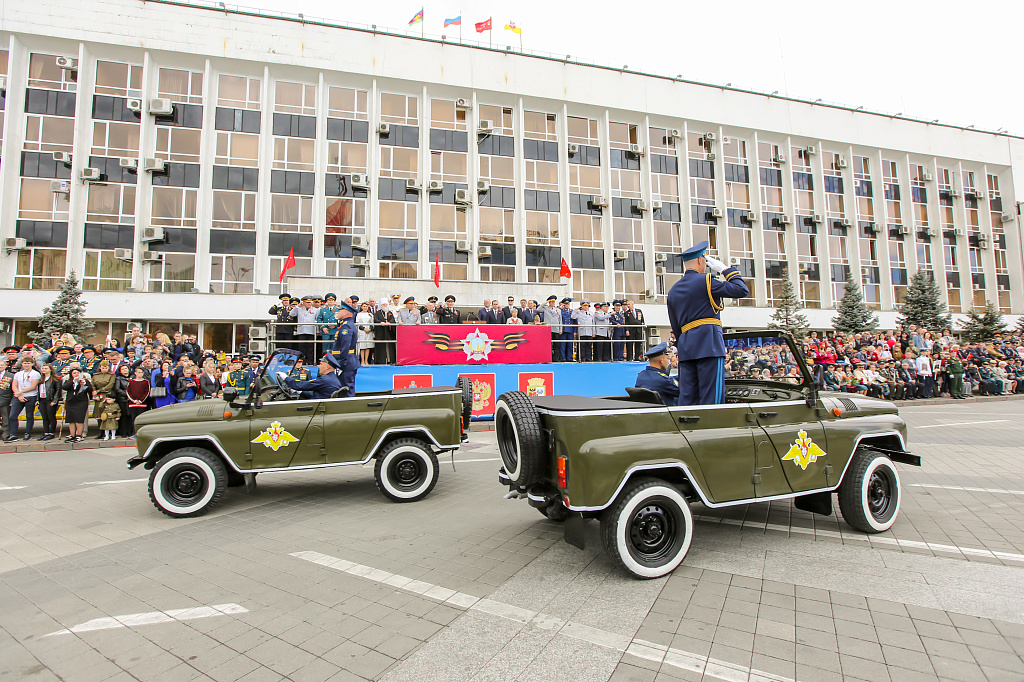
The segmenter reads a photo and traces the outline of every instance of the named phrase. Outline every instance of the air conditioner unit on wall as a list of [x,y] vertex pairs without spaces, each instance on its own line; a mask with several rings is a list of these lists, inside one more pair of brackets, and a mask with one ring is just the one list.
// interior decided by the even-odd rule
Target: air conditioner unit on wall
[[703,137],[707,141],[711,142],[716,141],[717,137],[716,133],[712,132],[706,132]]
[[636,144],[631,144],[629,150],[632,153],[639,156],[643,156],[645,154],[645,150],[643,146]]
[[472,198],[468,190],[464,189],[456,189],[454,200],[456,204],[465,205],[472,205]]
[[351,176],[351,184],[353,188],[368,189],[369,185],[369,179],[366,174],[358,173],[353,173]]
[[680,129],[668,129],[666,132],[666,137],[669,142],[673,141],[681,137]]
[[64,57],[57,57],[56,61],[56,65],[63,70],[76,70],[78,67],[78,61],[76,58]]
[[71,182],[64,180],[52,180],[50,184],[51,192],[63,194],[70,194]]
[[817,149],[815,146],[811,145],[806,148],[806,153],[809,155],[816,155],[817,153]]
[[458,98],[455,102],[455,106],[459,109],[471,109],[471,103],[469,99],[463,98]]
[[162,172],[166,170],[166,161],[155,158],[145,158],[143,164],[144,170],[151,172]]
[[663,263],[668,261],[668,254],[663,252],[656,252],[654,256],[655,263]]
[[138,160],[135,158],[127,157],[123,157],[119,159],[119,167],[129,170],[133,170],[137,169],[138,165]]
[[407,190],[419,191],[421,188],[421,186],[417,180],[412,178],[408,178],[410,179],[406,179],[405,185]]
[[16,237],[5,238],[5,247],[7,251],[18,251],[27,249],[27,242],[26,238]]
[[0,76],[0,92],[2,92],[6,93],[7,87],[7,77],[5,76]]
[[661,200],[652,200],[650,205],[652,211],[656,210],[660,210],[663,208],[663,204]]
[[151,115],[158,116],[172,116],[174,113],[172,100],[166,98],[156,98],[149,100],[148,110]]
[[126,261],[133,261],[133,249],[119,248],[114,250],[114,257],[119,260]]
[[457,240],[455,250],[462,253],[469,253],[471,250],[471,246],[469,240]]
[[102,174],[99,168],[94,168],[90,167],[81,169],[80,174],[80,179],[84,181],[100,181]]
[[593,207],[602,208],[609,206],[609,202],[607,198],[600,196],[591,196],[590,203]]
[[721,208],[715,207],[713,207],[711,212],[712,216],[718,218],[723,217],[723,212]]
[[143,229],[140,241],[144,242],[159,241],[163,241],[166,237],[166,233],[164,227],[149,227]]
[[368,238],[363,235],[353,235],[351,239],[351,248],[356,250],[367,251],[368,249]]
[[55,162],[64,164],[69,166],[72,162],[72,154],[69,152],[53,152],[53,158]]
[[647,201],[643,200],[638,200],[636,204],[637,210],[642,211],[649,211],[649,205]]
[[362,268],[367,266],[368,262],[367,258],[363,256],[352,256],[352,266],[358,268]]
[[955,235],[960,236],[964,236],[965,232],[964,228],[959,227],[955,227],[954,230]]
[[490,258],[492,254],[491,253],[491,247],[484,245],[478,245],[476,249],[476,253],[478,258]]
[[148,251],[142,251],[142,262],[158,262],[164,260],[164,254],[162,253],[146,250]]
[[127,109],[134,112],[139,113],[143,110],[143,100],[138,98],[127,99],[125,105]]
[[620,261],[624,260],[628,258],[629,254],[628,250],[624,250],[618,249],[620,250],[614,250],[613,254],[615,261]]
[[486,181],[480,180],[477,183],[477,192],[488,192],[490,188],[490,184]]
[[792,221],[791,217],[787,214],[780,214],[779,221],[780,225],[789,225]]
[[377,133],[380,135],[386,135],[390,134],[390,123],[383,122],[378,124],[377,129]]
[[430,180],[432,181],[428,181],[427,186],[428,191],[433,192],[439,192],[443,191],[443,182],[434,180]]
[[494,128],[493,121],[485,119],[481,119],[478,124],[477,132],[481,134],[488,134],[492,133]]
[[655,268],[655,272],[656,276],[663,276],[667,274],[667,268],[663,266],[656,266]]
[[579,153],[579,145],[575,143],[568,143],[568,154],[574,155]]

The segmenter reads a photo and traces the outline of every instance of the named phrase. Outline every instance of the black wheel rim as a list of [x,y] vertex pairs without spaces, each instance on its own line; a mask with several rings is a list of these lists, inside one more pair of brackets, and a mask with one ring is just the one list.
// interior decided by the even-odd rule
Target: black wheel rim
[[891,472],[885,469],[879,468],[872,472],[868,481],[866,494],[867,498],[867,505],[869,512],[876,521],[887,521],[891,516],[895,503],[894,492],[896,488],[896,484]]
[[177,506],[190,506],[203,498],[207,493],[210,483],[205,471],[196,465],[189,462],[171,466],[163,476],[161,488],[165,498]]
[[677,554],[685,536],[686,523],[681,511],[675,502],[663,497],[656,497],[648,500],[636,509],[628,522],[627,546],[633,558],[643,565],[654,567],[668,562]]
[[519,460],[518,444],[514,428],[508,412],[504,410],[500,410],[496,412],[496,431],[500,454],[507,473],[511,475],[518,470]]
[[426,475],[426,468],[422,459],[411,454],[394,458],[388,466],[388,479],[396,489],[405,492],[412,491],[420,487]]

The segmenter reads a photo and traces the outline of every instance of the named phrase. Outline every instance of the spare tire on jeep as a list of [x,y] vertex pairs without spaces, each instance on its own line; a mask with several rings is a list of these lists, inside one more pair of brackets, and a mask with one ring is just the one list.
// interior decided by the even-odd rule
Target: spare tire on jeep
[[500,395],[496,403],[494,419],[496,438],[504,468],[512,484],[518,487],[527,487],[540,479],[547,464],[547,450],[546,441],[537,411],[528,396],[523,391],[510,391]]

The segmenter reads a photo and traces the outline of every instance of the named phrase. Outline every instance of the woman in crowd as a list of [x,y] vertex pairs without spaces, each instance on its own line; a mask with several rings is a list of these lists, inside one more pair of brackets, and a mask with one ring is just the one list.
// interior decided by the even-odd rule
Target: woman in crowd
[[203,398],[212,398],[217,397],[221,389],[221,384],[216,374],[216,364],[212,358],[205,361],[203,366],[204,370],[199,382],[200,388],[200,396]]
[[179,402],[193,401],[201,390],[196,380],[195,369],[191,363],[187,363],[183,368],[181,376],[176,379],[175,386],[175,395]]
[[56,437],[57,425],[56,415],[62,392],[62,384],[59,377],[55,373],[52,364],[44,363],[40,369],[42,378],[38,387],[39,392],[38,405],[43,425],[43,435],[37,440],[42,441],[52,440]]
[[115,399],[119,406],[120,415],[117,433],[118,437],[123,438],[127,438],[131,433],[131,423],[128,411],[128,397],[127,392],[128,386],[131,380],[131,370],[128,364],[120,364],[117,368],[115,377],[114,394]]
[[355,323],[357,326],[357,343],[356,347],[359,351],[361,364],[366,365],[370,364],[370,354],[374,347],[374,331],[372,326],[373,320],[373,315],[370,311],[370,304],[364,301],[360,306],[360,311],[356,316]]
[[[108,361],[104,359],[99,364],[97,373],[93,377],[93,396],[95,401],[95,405],[92,416],[98,420],[104,409],[107,397],[113,397],[114,393],[114,387],[116,380],[116,375]],[[96,439],[103,439],[103,429],[100,428]]]
[[128,408],[131,432],[130,438],[135,439],[135,420],[140,414],[148,409],[147,402],[150,396],[151,384],[146,378],[144,369],[141,365],[134,368],[134,375],[127,385]]
[[395,328],[396,320],[387,298],[380,298],[378,309],[373,318],[375,324],[374,333],[375,344],[374,353],[374,364],[394,364],[396,349],[395,343],[396,335]]
[[176,385],[170,361],[164,360],[160,365],[159,370],[153,372],[151,379],[151,389],[150,393],[154,400],[154,407],[159,408],[178,402],[174,392]]
[[76,366],[72,366],[64,383],[63,388],[65,407],[64,421],[69,425],[69,436],[64,442],[73,443],[82,441],[88,412],[93,392],[92,384],[88,379],[88,374],[82,371]]

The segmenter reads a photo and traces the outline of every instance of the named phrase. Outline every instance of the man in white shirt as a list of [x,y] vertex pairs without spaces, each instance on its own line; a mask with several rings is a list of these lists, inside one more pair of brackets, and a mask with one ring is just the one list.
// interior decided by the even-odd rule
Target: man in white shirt
[[922,350],[920,355],[916,359],[915,363],[918,374],[918,380],[921,385],[920,397],[930,398],[934,389],[934,378],[932,368],[932,364],[929,350]]
[[25,357],[21,362],[22,369],[15,374],[12,384],[13,394],[9,415],[11,435],[7,438],[7,442],[17,441],[19,437],[19,423],[18,418],[24,409],[26,413],[26,433],[23,440],[30,440],[34,422],[34,415],[38,394],[38,385],[41,379],[41,374],[35,369],[33,360]]
[[295,331],[295,350],[301,351],[305,357],[305,365],[317,365],[317,358],[313,358],[315,351],[315,338],[317,317],[320,311],[312,305],[313,301],[311,296],[304,296],[301,301],[302,305],[289,311],[290,317],[295,318],[297,325]]

